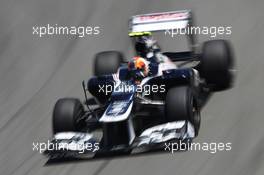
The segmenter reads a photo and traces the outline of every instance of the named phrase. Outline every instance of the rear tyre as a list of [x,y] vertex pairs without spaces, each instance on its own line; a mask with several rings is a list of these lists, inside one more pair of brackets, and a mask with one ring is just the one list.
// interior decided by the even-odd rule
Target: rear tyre
[[123,61],[123,56],[120,52],[116,51],[104,51],[106,52],[101,52],[97,54],[96,54],[95,58],[94,67],[94,74],[97,76],[111,74],[116,73],[118,69]]
[[202,54],[200,66],[201,72],[201,76],[204,77],[208,85],[210,85],[214,91],[224,90],[232,86],[232,81],[233,77],[231,71],[233,67],[233,57],[231,48],[228,42],[224,40],[212,40],[204,43],[202,51]]
[[78,119],[84,114],[84,110],[83,106],[80,101],[80,100],[73,98],[62,98],[64,99],[59,99],[56,103],[53,112],[53,133],[55,134],[59,132],[72,131],[77,131],[79,130],[78,125]]
[[178,87],[175,87],[170,89],[167,94],[166,96],[165,105],[165,115],[168,122],[184,120],[188,120],[189,121],[193,124],[195,131],[195,136],[197,136],[199,131],[201,118],[200,117],[200,111],[193,93],[190,87],[186,86],[182,86]]

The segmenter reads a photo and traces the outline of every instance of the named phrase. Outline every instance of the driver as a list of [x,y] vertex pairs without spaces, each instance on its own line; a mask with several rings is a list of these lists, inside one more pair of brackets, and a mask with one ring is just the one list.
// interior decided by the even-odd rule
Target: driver
[[[137,54],[128,64],[128,70],[132,73],[131,77],[132,77],[136,80],[140,81],[147,76],[152,75],[160,74],[161,73],[163,69],[165,69],[169,67],[175,68],[175,65],[171,62],[169,58],[161,53],[161,50],[156,40],[154,40],[151,34],[151,32],[141,32],[139,33],[132,33],[128,34],[132,37],[133,37],[135,49]],[[158,67],[160,66],[161,68]]]
[[128,62],[128,69],[130,73],[130,76],[137,84],[141,82],[141,80],[149,75],[149,61],[148,61],[142,57],[138,56],[134,56],[132,60]]

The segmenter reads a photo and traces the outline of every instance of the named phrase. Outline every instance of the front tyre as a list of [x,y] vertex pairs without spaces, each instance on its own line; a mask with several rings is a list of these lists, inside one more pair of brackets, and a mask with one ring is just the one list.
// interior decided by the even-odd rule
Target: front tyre
[[200,117],[200,110],[197,104],[194,94],[189,86],[181,86],[179,87],[174,87],[170,89],[169,90],[166,96],[165,105],[165,115],[168,122],[186,120],[190,121],[193,124],[195,132],[195,136],[197,136],[199,131],[201,118]]
[[79,99],[71,98],[61,98],[63,99],[59,99],[56,103],[53,112],[53,133],[55,134],[59,132],[72,131],[78,131],[79,129],[77,123],[78,125],[78,120],[84,113],[84,109]]

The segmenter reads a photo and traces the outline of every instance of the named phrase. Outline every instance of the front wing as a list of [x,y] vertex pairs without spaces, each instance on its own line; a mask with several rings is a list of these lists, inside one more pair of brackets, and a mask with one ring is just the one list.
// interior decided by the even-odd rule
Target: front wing
[[117,145],[110,148],[106,148],[101,144],[101,140],[96,138],[91,133],[69,132],[65,132],[59,133],[55,135],[51,142],[52,146],[48,147],[44,154],[48,156],[52,159],[61,158],[68,158],[66,157],[75,158],[93,158],[99,155],[105,155],[113,153],[122,153],[135,154],[147,152],[158,149],[161,150],[165,148],[165,143],[174,141],[187,140],[192,140],[195,136],[193,125],[188,121],[178,121],[176,122],[171,122],[151,127],[143,131],[140,136],[136,137],[131,145]]

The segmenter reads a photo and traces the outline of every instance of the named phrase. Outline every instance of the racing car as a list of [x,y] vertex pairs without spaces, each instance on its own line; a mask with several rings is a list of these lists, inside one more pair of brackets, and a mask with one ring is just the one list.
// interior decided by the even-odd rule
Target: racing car
[[[156,40],[153,39],[153,32],[168,32],[175,29],[180,30],[193,25],[192,14],[190,10],[177,11],[147,14],[132,16],[129,22],[129,34],[135,47],[136,55],[131,61],[125,60],[122,53],[118,51],[106,51],[96,54],[94,62],[94,76],[90,78],[88,82],[83,81],[82,85],[84,90],[85,102],[75,98],[62,98],[56,102],[53,113],[53,135],[52,143],[59,149],[47,149],[45,153],[50,156],[91,157],[102,154],[121,153],[133,153],[144,152],[164,147],[164,143],[175,141],[190,141],[198,136],[201,120],[200,111],[204,105],[205,97],[213,92],[225,90],[231,87],[233,78],[232,70],[234,66],[232,50],[229,42],[222,40],[211,40],[204,43],[200,50],[194,35],[187,35],[191,50],[182,52],[162,52]],[[93,97],[88,99],[88,91]]]

